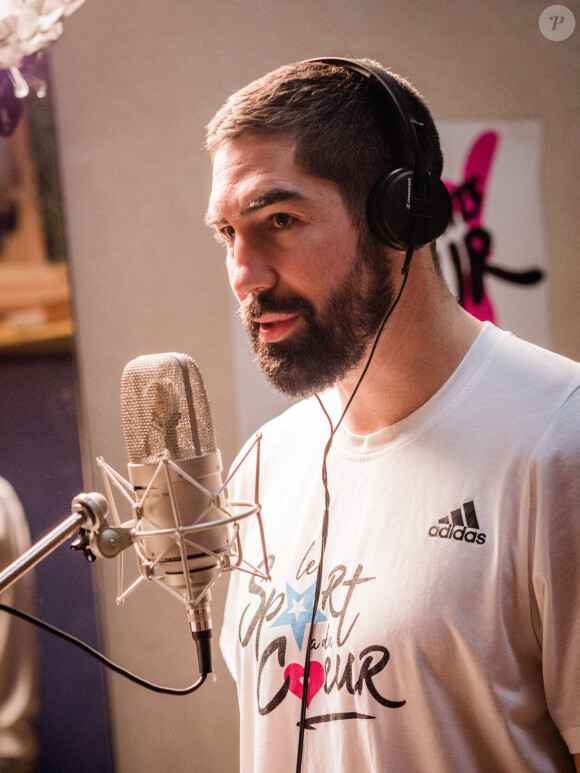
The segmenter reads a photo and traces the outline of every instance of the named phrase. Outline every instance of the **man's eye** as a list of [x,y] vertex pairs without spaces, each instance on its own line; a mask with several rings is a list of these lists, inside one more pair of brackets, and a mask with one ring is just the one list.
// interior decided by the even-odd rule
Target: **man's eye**
[[290,226],[295,219],[290,215],[285,213],[276,213],[272,218],[272,223],[274,228],[279,230],[284,229]]
[[216,233],[216,237],[218,238],[218,241],[225,242],[229,242],[233,240],[235,234],[234,229],[230,226],[225,226],[218,229]]

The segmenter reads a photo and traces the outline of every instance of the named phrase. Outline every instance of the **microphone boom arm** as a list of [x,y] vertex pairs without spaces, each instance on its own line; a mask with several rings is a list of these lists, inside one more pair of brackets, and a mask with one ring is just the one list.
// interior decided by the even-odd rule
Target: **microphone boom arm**
[[54,529],[13,562],[0,573],[0,592],[6,589],[74,534],[78,529],[91,531],[101,529],[106,522],[107,500],[100,494],[94,493],[92,494],[81,494],[74,498],[72,504],[72,513]]

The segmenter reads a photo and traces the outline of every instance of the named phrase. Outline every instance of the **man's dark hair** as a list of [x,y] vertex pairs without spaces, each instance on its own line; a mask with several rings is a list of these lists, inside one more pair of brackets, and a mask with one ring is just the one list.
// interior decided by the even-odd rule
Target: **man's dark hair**
[[[313,176],[334,181],[338,187],[353,221],[360,225],[365,217],[367,197],[373,185],[385,171],[401,167],[414,167],[414,149],[397,111],[383,86],[374,78],[368,78],[349,68],[316,62],[300,62],[281,67],[232,94],[207,127],[206,145],[212,156],[223,143],[242,134],[285,135],[296,144],[296,162],[304,172]],[[397,97],[406,113],[425,125],[422,144],[426,171],[441,176],[443,162],[437,130],[427,107],[418,91],[405,79],[386,70],[376,62],[360,59],[361,64],[371,63],[387,72],[398,84]]]

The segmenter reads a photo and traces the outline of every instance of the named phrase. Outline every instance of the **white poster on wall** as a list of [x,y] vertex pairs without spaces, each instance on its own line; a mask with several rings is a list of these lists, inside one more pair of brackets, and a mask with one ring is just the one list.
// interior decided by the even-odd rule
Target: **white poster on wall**
[[465,308],[482,320],[489,320],[525,339],[545,347],[550,347],[545,233],[541,192],[541,126],[533,120],[484,123],[440,123],[439,128],[445,163],[443,179],[453,197],[453,222],[438,242],[438,250],[446,280]]

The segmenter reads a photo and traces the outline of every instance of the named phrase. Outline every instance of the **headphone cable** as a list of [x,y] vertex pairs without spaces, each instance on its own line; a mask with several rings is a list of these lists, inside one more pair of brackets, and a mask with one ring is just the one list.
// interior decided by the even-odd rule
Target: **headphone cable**
[[360,386],[368,371],[375,354],[379,341],[385,326],[400,301],[402,294],[407,282],[411,262],[414,252],[414,233],[412,233],[401,272],[403,279],[397,296],[385,314],[380,324],[364,368],[354,388],[335,427],[331,418],[319,395],[315,394],[317,400],[330,425],[330,435],[324,450],[322,466],[322,479],[325,496],[325,504],[321,530],[321,544],[320,557],[317,571],[315,589],[304,664],[304,670],[302,682],[302,691],[296,769],[296,773],[301,773],[304,744],[304,732],[306,725],[306,715],[311,654],[310,641],[321,591],[323,562],[325,553],[328,533],[330,502],[331,501],[328,480],[327,460],[336,434],[358,391]]

